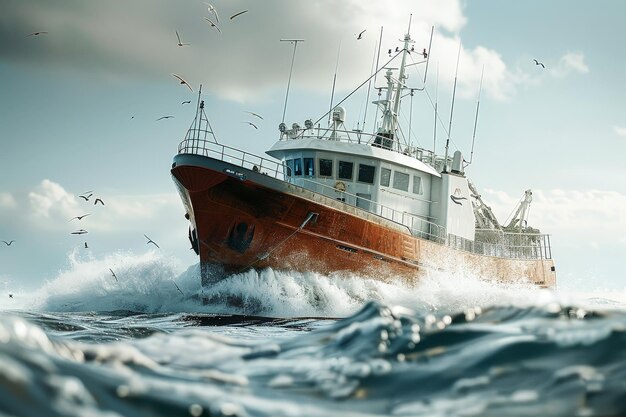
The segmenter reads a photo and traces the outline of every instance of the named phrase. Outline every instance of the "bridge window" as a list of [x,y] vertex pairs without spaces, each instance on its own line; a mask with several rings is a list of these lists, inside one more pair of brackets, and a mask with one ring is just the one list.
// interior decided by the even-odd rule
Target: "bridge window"
[[303,175],[303,171],[302,160],[301,158],[296,158],[298,159],[294,159],[294,175],[297,176],[301,176]]
[[401,172],[395,171],[394,170],[393,181],[393,188],[403,191],[408,191],[410,175]]
[[338,168],[338,179],[348,180],[352,180],[353,176],[353,168],[354,164],[353,162],[339,161]]
[[304,158],[304,175],[307,176],[314,176],[314,159],[312,158]]
[[358,181],[370,184],[374,183],[375,168],[376,167],[367,165],[359,164],[358,177]]
[[333,175],[333,160],[329,159],[319,159],[319,176],[322,177],[332,177]]
[[381,172],[380,185],[382,186],[386,186],[388,187],[390,183],[391,174],[391,170],[386,168],[381,168]]
[[287,176],[291,176],[293,175],[294,163],[292,159],[288,159],[290,160],[286,160],[285,162],[287,166],[287,170],[286,174]]
[[423,194],[422,184],[421,182],[422,178],[419,176],[413,176],[413,193],[416,194],[420,195]]

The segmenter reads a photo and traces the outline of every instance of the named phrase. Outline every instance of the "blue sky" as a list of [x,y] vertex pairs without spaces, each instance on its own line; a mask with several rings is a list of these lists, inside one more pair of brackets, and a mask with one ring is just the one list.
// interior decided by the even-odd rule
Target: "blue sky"
[[[277,140],[292,48],[280,38],[305,38],[298,48],[287,114],[287,124],[319,117],[328,110],[333,76],[339,54],[336,97],[344,95],[368,76],[380,28],[384,27],[381,60],[387,57],[385,50],[399,45],[411,13],[416,50],[427,46],[431,25],[436,26],[426,87],[433,98],[437,92],[442,120],[448,121],[457,49],[462,45],[452,135],[454,147],[469,155],[480,73],[485,68],[474,162],[466,171],[502,223],[528,187],[534,191],[530,223],[551,235],[561,286],[624,290],[623,257],[626,251],[626,126],[623,61],[624,17],[626,6],[616,0],[595,4],[579,1],[371,1],[212,1],[220,16],[220,34],[204,18],[215,19],[203,1],[138,0],[134,1],[3,0],[0,21],[0,167],[0,240],[17,240],[10,248],[0,244],[0,284],[7,288],[36,288],[69,266],[68,254],[98,258],[114,252],[143,253],[148,250],[143,233],[160,243],[162,256],[171,257],[183,268],[198,261],[186,242],[187,224],[169,174],[170,161],[194,116],[193,105],[180,103],[197,97],[170,74],[179,74],[196,89],[201,83],[209,117],[220,142],[261,154]],[[432,111],[423,95],[415,98],[414,144],[432,148]],[[365,93],[360,91],[347,106],[349,129],[363,117]],[[81,200],[77,195],[90,189],[107,203],[103,208]],[[251,120],[246,110],[264,115],[256,131],[244,122]],[[410,73],[409,82],[420,88],[422,73]],[[85,227],[90,233],[77,238],[69,232]],[[190,46],[178,47],[175,30]],[[443,129],[439,129],[437,150],[442,153]],[[241,10],[249,11],[231,21],[227,17]],[[91,212],[80,222],[68,218]],[[365,29],[364,39],[357,41],[355,34]],[[545,70],[535,65],[533,58],[545,63]],[[365,128],[372,127],[372,108]],[[49,32],[38,36],[25,36],[36,31]],[[166,114],[175,118],[155,121]]]

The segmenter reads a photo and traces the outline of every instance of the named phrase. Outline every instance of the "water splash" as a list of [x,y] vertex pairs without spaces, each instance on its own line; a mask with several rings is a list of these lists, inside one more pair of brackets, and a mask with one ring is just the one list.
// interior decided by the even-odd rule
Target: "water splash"
[[[523,280],[507,283],[489,281],[468,271],[452,274],[436,272],[413,284],[401,278],[380,280],[340,274],[325,276],[311,272],[305,273],[272,270],[250,271],[225,277],[209,288],[201,289],[199,265],[193,265],[184,271],[176,259],[163,256],[157,250],[142,254],[116,253],[97,258],[84,258],[74,253],[69,255],[69,267],[32,294],[16,294],[16,303],[10,307],[39,311],[73,312],[80,311],[111,311],[122,310],[142,313],[179,312],[260,315],[279,317],[346,317],[357,311],[368,301],[377,301],[386,305],[403,306],[419,312],[450,311],[462,311],[477,306],[542,306],[552,303],[607,307],[623,307],[625,298],[622,293],[600,294],[541,289]],[[110,268],[116,273],[117,280],[112,276]]]

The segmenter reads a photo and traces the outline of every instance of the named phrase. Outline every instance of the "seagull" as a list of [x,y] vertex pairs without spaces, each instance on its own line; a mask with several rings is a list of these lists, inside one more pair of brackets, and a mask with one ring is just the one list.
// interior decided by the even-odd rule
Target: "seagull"
[[361,31],[358,35],[356,39],[358,40],[362,39],[362,37],[363,33],[367,30],[362,30],[364,31]]
[[13,298],[13,294],[10,293],[8,294],[9,298]]
[[187,82],[179,76],[175,74],[172,74],[172,76],[173,76],[180,80],[180,84],[186,85],[193,93],[193,90]]
[[174,118],[174,116],[170,115],[166,116],[163,116],[157,119],[155,120],[157,121],[161,121],[159,120],[165,119]]
[[48,34],[48,32],[46,31],[41,31],[39,32],[34,32],[28,35],[26,35],[26,37],[35,36],[37,36],[43,34]]
[[250,122],[243,121],[240,123],[246,123],[255,128],[255,129],[259,129],[258,128],[254,123]]
[[254,116],[260,118],[258,119],[264,120],[264,118],[258,114],[253,112],[247,111],[243,111],[250,114]]
[[84,244],[84,248],[87,249],[88,249],[88,245],[86,241]]
[[214,6],[210,4],[205,2],[205,6],[206,4],[208,6],[208,10],[209,12],[214,14],[215,18],[217,23],[219,23],[219,17],[217,12]]
[[176,283],[175,281],[172,281],[176,287],[179,292],[184,296],[184,294],[177,284]]
[[393,49],[389,49],[388,52],[388,53],[391,58],[392,50]]
[[115,278],[116,282],[120,282],[119,281],[116,275],[110,267],[109,269],[113,277]]
[[96,205],[99,201],[103,206],[105,205],[103,201],[99,198],[98,198],[94,201],[94,205]]
[[12,240],[8,242],[3,240],[2,242],[6,244],[8,246],[12,246],[10,245],[16,241]]
[[214,27],[217,31],[221,33],[221,31],[219,27],[213,22],[209,19],[205,17],[205,20],[207,20],[211,26],[212,27]]
[[545,65],[544,64],[540,62],[535,59],[533,59],[536,65],[541,65],[543,69],[544,67],[545,69]]
[[179,35],[177,31],[176,32],[175,30],[178,41],[178,44],[177,44],[179,47],[191,45],[188,43],[182,43]]
[[149,240],[145,243],[147,244],[153,243],[156,247],[160,249],[159,245],[156,243],[146,235],[144,233],[144,237]]
[[82,229],[79,230],[74,232],[71,232],[71,234],[80,235],[88,233],[86,230]]
[[83,218],[90,215],[89,213],[84,215],[74,217],[68,220],[68,222],[73,220],[75,219],[82,220],[82,218]]
[[239,12],[231,16],[230,15],[230,20],[232,20],[236,17],[245,13],[249,11],[248,10],[244,10],[244,11]]
[[191,103],[191,100],[186,100],[188,101],[183,101],[182,104],[185,105],[183,104],[187,104]]
[[423,48],[422,54],[424,59],[426,59],[428,56],[428,52],[427,54],[426,48]]
[[79,197],[84,199],[85,201],[89,201],[89,198],[94,194],[90,194],[86,196],[84,195],[79,195]]

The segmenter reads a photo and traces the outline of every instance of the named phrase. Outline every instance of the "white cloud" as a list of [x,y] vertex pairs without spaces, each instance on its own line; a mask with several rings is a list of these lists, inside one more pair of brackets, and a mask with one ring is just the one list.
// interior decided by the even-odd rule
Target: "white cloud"
[[[278,41],[282,38],[302,38],[306,41],[298,47],[293,79],[293,87],[325,94],[330,92],[338,47],[342,42],[337,91],[350,90],[369,76],[375,44],[378,40],[380,27],[384,27],[381,62],[385,61],[387,48],[395,49],[408,26],[409,16],[412,12],[411,33],[418,51],[428,47],[431,26],[435,26],[431,59],[433,75],[436,62],[441,70],[441,88],[451,88],[459,43],[458,34],[467,22],[461,0],[395,0],[392,8],[388,2],[313,0],[306,3],[278,0],[245,3],[248,13],[232,21],[225,18],[240,7],[229,2],[217,0],[213,2],[221,17],[221,34],[211,28],[203,18],[210,15],[202,2],[176,2],[153,0],[91,2],[80,7],[61,7],[46,0],[37,0],[27,3],[16,2],[0,16],[0,26],[8,27],[6,33],[15,33],[16,38],[0,40],[0,52],[16,60],[52,64],[102,74],[109,78],[152,77],[179,89],[170,73],[177,73],[194,86],[203,83],[205,91],[238,101],[257,100],[272,89],[283,89],[287,83],[292,47],[287,43]],[[484,93],[496,99],[504,99],[514,91],[513,80],[499,54],[485,45],[472,49],[462,48],[458,89],[461,96],[476,93],[483,64],[485,69]],[[24,27],[45,27],[55,34],[41,40],[14,47]],[[183,48],[176,47],[175,28],[191,46]],[[357,41],[354,34],[365,29],[364,39]]]
[[589,68],[585,62],[585,58],[583,52],[571,52],[566,54],[559,59],[558,64],[554,68],[550,69],[550,74],[558,78],[562,78],[567,76],[573,73],[577,73],[584,74],[589,72]]
[[[540,228],[542,232],[562,237],[575,238],[577,242],[567,242],[571,244],[588,245],[592,242],[613,243],[625,242],[623,232],[626,228],[626,195],[613,191],[591,190],[567,190],[555,189],[546,191],[542,190],[533,190],[533,197],[529,220],[531,226]],[[505,192],[486,189],[481,193],[486,204],[491,206],[499,221],[503,224],[522,196],[512,196]]]
[[0,192],[0,209],[4,208],[5,209],[12,209],[17,207],[17,203],[15,199],[12,194],[4,192]]
[[69,193],[60,185],[48,179],[44,179],[36,189],[28,194],[30,204],[31,212],[34,218],[53,219],[58,220],[63,218],[67,219],[78,214],[74,214],[79,211],[78,203],[73,195]]
[[613,126],[613,129],[615,133],[619,136],[626,137],[626,127],[617,126]]

